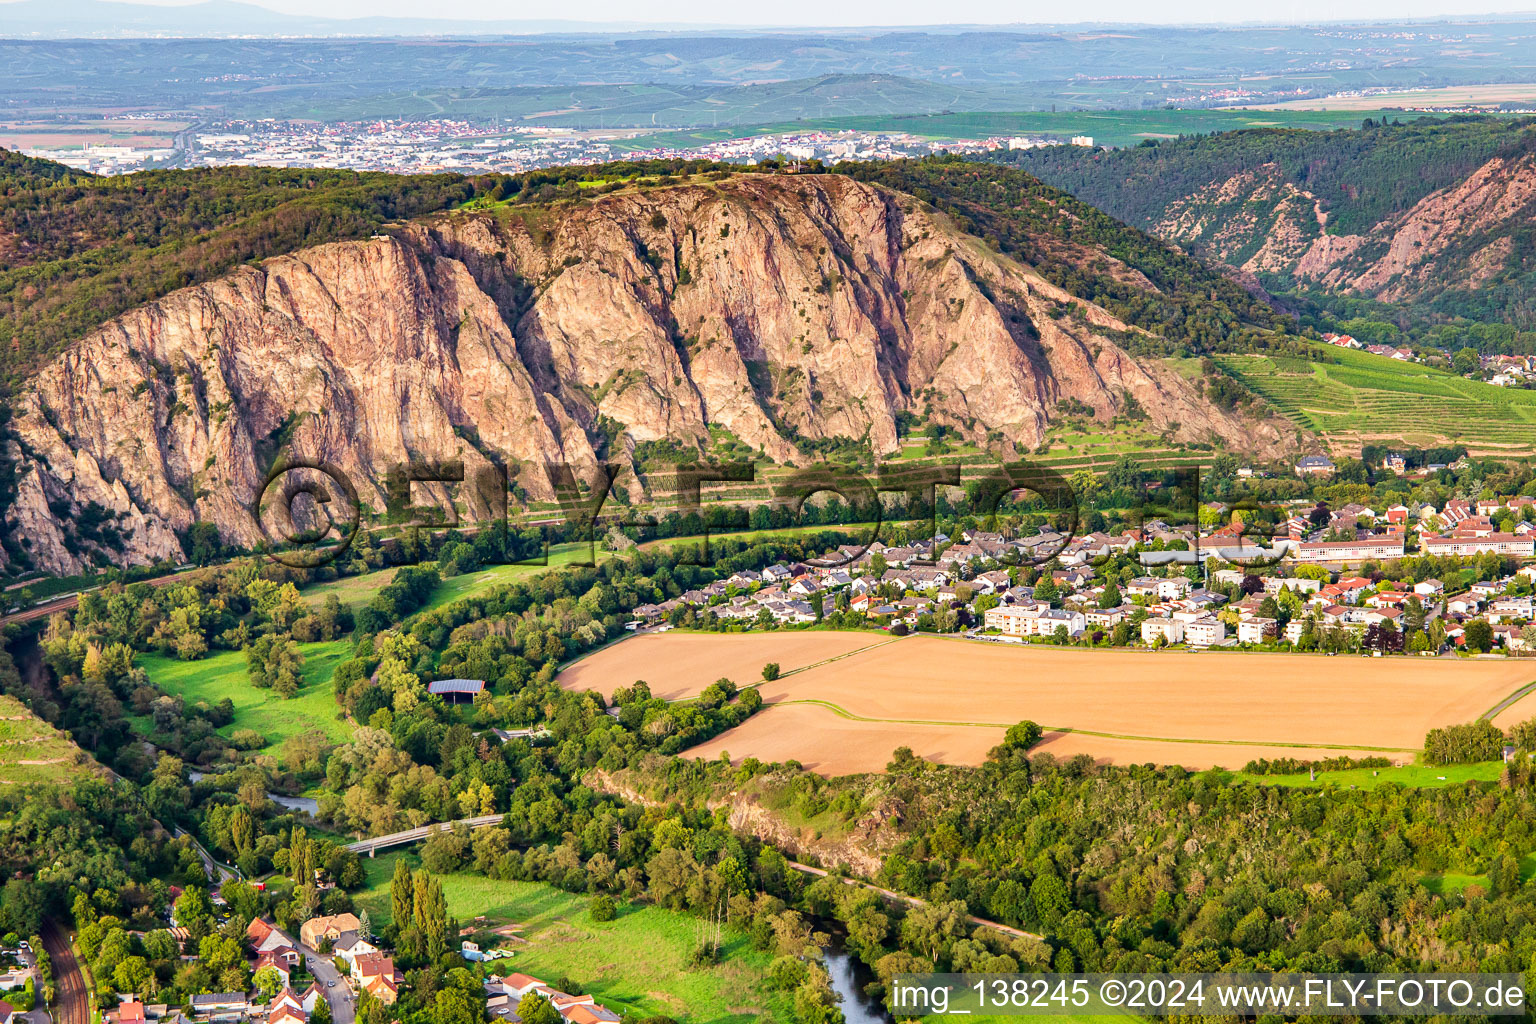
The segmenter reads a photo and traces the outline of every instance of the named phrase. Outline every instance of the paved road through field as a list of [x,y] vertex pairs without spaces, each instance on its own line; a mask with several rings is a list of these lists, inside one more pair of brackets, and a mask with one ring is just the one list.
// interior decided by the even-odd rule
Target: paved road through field
[[49,955],[57,993],[53,1008],[53,1017],[56,1024],[90,1024],[91,1010],[89,995],[84,978],[74,955],[67,933],[52,919],[45,923],[42,936],[44,947]]

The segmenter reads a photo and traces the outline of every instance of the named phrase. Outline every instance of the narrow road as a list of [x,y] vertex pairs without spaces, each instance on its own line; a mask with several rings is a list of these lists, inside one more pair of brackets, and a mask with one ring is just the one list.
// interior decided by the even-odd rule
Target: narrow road
[[355,1016],[354,996],[344,977],[333,961],[312,948],[301,944],[300,948],[310,972],[324,993],[331,1010],[333,1024],[354,1024]]
[[1480,716],[1482,720],[1491,721],[1505,710],[1536,690],[1536,681],[1522,687]]
[[52,1010],[55,1024],[90,1024],[91,1018],[90,996],[82,973],[74,955],[68,935],[55,920],[45,922],[42,936],[44,947],[50,958],[57,993]]
[[[914,907],[927,905],[928,901],[874,885],[854,878],[841,878],[843,884],[863,887],[889,901],[902,903]],[[1030,938],[1044,941],[1043,936],[972,915],[967,915],[967,919],[974,924],[991,929],[1016,938]],[[789,868],[818,877],[828,877],[827,871],[794,861],[787,861]]]
[[213,858],[210,852],[193,836],[178,827],[174,830],[177,836],[185,835],[189,837],[203,865],[210,882],[215,886],[221,885],[226,881],[241,878],[240,872],[233,868],[227,867]]

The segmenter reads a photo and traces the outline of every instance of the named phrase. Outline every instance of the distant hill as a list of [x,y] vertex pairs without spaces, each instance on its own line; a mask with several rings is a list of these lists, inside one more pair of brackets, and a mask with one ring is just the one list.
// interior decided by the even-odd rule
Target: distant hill
[[[1360,131],[1254,130],[1150,143],[1113,153],[1068,147],[1000,156],[1138,228],[1258,277],[1268,288],[1320,299],[1337,310],[1411,321],[1496,321],[1527,329],[1536,327],[1536,303],[1529,297],[1536,282],[1536,121],[1467,117],[1440,122],[1369,123]],[[1351,296],[1386,305],[1352,308],[1346,300]]]

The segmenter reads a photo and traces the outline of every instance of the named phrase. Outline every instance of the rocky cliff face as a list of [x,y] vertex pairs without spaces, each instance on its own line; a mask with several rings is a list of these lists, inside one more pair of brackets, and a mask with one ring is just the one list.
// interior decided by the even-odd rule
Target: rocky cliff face
[[406,460],[462,459],[470,470],[496,459],[518,468],[517,482],[534,499],[552,496],[541,463],[569,463],[580,473],[603,457],[624,461],[637,442],[664,440],[701,447],[719,427],[779,462],[813,462],[796,444],[803,439],[852,438],[881,455],[896,451],[898,413],[925,413],[976,442],[1011,454],[1039,443],[1061,399],[1077,399],[1106,420],[1135,400],[1157,427],[1233,449],[1273,455],[1286,445],[1283,424],[1239,418],[1211,407],[1187,381],[1157,361],[1135,359],[1114,339],[1132,336],[1128,327],[983,246],[906,197],[836,176],[743,175],[721,181],[624,192],[554,208],[509,208],[444,216],[370,241],[327,245],[240,269],[220,280],[173,294],[106,324],[40,373],[22,400],[15,425],[22,491],[6,522],[29,542],[37,563],[54,572],[79,571],[100,547],[100,518],[124,537],[115,561],[183,557],[180,537],[195,520],[214,523],[227,541],[251,546],[263,537],[253,506],[277,453],[327,461],[348,474],[366,506],[382,510],[387,469]]
[[1299,284],[1354,291],[1382,301],[1397,302],[1431,298],[1444,291],[1475,291],[1520,270],[1528,255],[1519,240],[1536,208],[1536,154],[1492,158],[1456,185],[1436,191],[1362,234],[1328,234],[1326,213],[1316,196],[1286,178],[1280,167],[1268,163],[1173,201],[1152,226],[1154,234],[1246,271],[1291,277]]

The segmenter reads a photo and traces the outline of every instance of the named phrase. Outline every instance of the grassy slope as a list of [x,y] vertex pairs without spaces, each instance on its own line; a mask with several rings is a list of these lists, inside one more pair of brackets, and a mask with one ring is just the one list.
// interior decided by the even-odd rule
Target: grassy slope
[[1420,365],[1349,350],[1329,348],[1341,361],[1329,364],[1263,356],[1223,356],[1217,361],[1299,427],[1345,442],[1374,437],[1397,439],[1424,446],[1461,441],[1474,451],[1523,451],[1536,427],[1536,392],[1501,388]]
[[[476,596],[499,584],[508,583],[551,568],[567,565],[590,556],[590,544],[572,544],[552,545],[547,565],[528,565],[518,564],[490,566],[479,571],[450,578],[441,584],[426,607],[431,610],[464,598]],[[338,579],[306,588],[303,595],[307,603],[318,606],[329,594],[335,594],[341,602],[355,611],[367,605],[392,579],[397,569],[391,567],[363,575]],[[605,557],[600,549],[597,557]]]
[[265,736],[269,744],[262,751],[271,754],[287,737],[316,728],[338,743],[350,737],[350,726],[336,718],[338,707],[334,701],[331,677],[337,663],[350,655],[350,642],[340,640],[299,645],[305,656],[302,687],[294,699],[284,700],[271,691],[254,688],[248,680],[244,653],[223,651],[198,661],[185,662],[156,655],[142,655],[137,663],[147,671],[152,681],[167,692],[184,696],[189,701],[205,700],[213,704],[229,696],[236,708],[234,722],[219,731],[226,736],[239,729],[253,729]]
[[[765,978],[770,955],[752,950],[743,935],[727,935],[725,960],[714,968],[694,969],[687,964],[688,955],[698,940],[700,923],[696,918],[655,907],[622,906],[616,921],[593,923],[587,910],[592,897],[571,894],[542,883],[497,881],[465,873],[442,877],[449,913],[467,926],[482,915],[487,926],[516,922],[528,944],[517,944],[517,956],[496,965],[499,972],[519,971],[552,982],[568,976],[613,1010],[635,1010],[643,1015],[666,1014],[688,1024],[745,1024],[762,1020],[790,1021],[789,1000],[768,988]],[[389,886],[397,857],[415,855],[395,853],[364,861],[368,885],[354,897],[378,926],[391,920]]]
[[[25,784],[63,782],[87,775],[99,769],[83,751],[57,730],[32,714],[23,704],[10,696],[0,695],[0,784]],[[23,761],[48,762],[40,764],[22,764]]]

